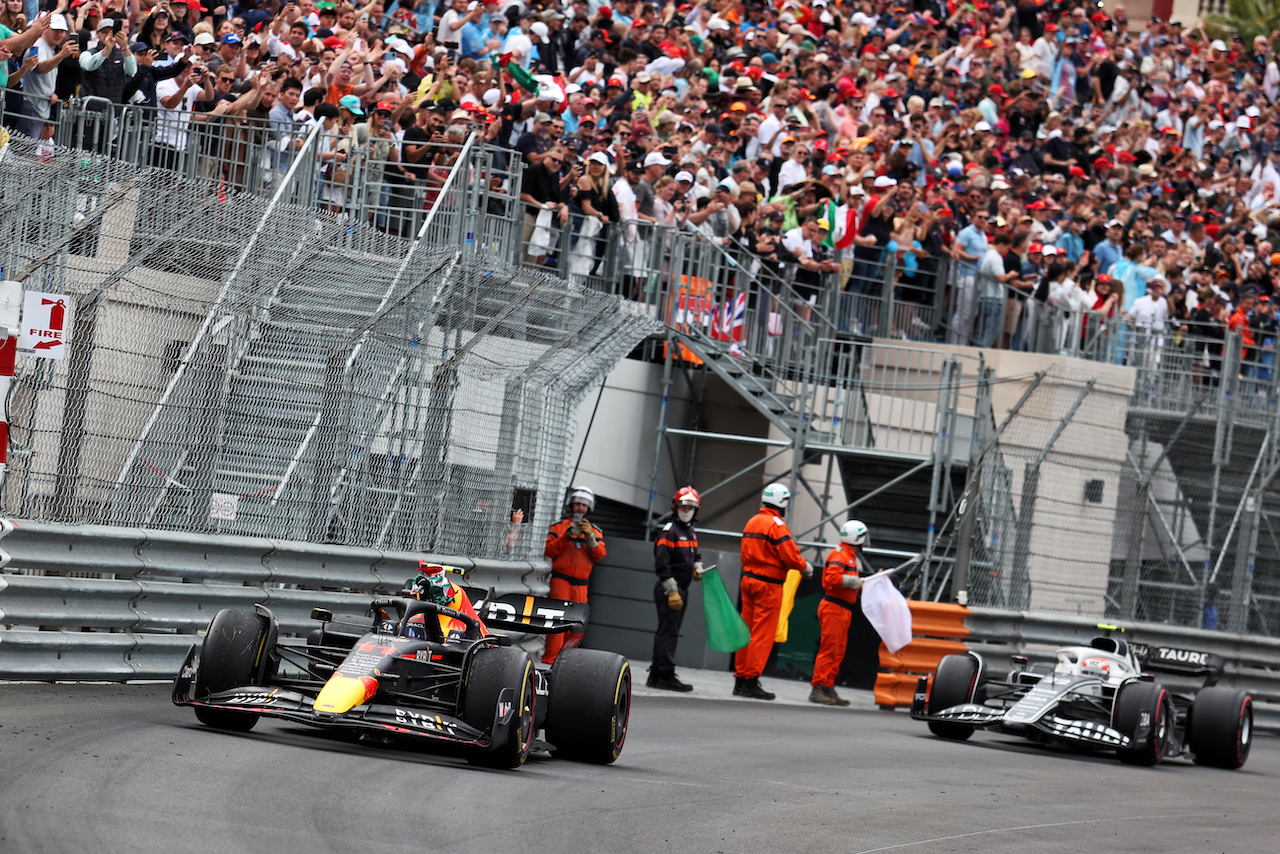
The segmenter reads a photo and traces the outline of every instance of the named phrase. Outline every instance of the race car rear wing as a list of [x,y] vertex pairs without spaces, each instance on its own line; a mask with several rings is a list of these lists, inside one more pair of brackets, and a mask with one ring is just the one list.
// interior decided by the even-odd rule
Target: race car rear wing
[[1166,646],[1154,646],[1132,643],[1131,646],[1141,666],[1149,671],[1196,677],[1205,677],[1205,687],[1214,685],[1224,673],[1225,663],[1222,657],[1214,653]]
[[585,603],[572,602],[517,593],[493,595],[492,591],[463,587],[473,604],[474,609],[489,629],[534,634],[582,633],[589,618],[589,606]]

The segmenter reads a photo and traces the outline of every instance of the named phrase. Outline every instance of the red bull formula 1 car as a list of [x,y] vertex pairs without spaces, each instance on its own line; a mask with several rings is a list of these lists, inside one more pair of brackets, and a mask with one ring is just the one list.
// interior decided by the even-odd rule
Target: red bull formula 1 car
[[[1210,653],[1165,647],[1141,647],[1113,637],[1098,637],[1087,646],[1064,647],[1056,652],[1054,666],[1030,665],[1026,657],[1014,656],[1015,667],[1005,680],[988,679],[983,658],[974,652],[943,657],[930,686],[927,676],[918,681],[911,711],[912,718],[926,721],[934,735],[949,739],[965,740],[980,726],[1038,741],[1054,741],[1084,748],[1115,751],[1122,763],[1152,766],[1166,758],[1189,755],[1199,764],[1230,769],[1240,768],[1246,762],[1251,744],[1253,716],[1252,698],[1244,691],[1214,685],[1224,671],[1221,657]],[[1193,684],[1189,690],[1175,691],[1156,681],[1155,673],[1165,674],[1168,681]]]
[[[460,748],[472,764],[510,768],[522,765],[532,749],[544,749],[559,757],[602,764],[615,762],[624,746],[629,719],[632,672],[626,658],[611,652],[576,649],[589,614],[587,605],[518,594],[499,596],[453,585],[449,606],[426,600],[407,590],[399,597],[374,599],[364,615],[337,615],[319,607],[311,613],[320,626],[303,642],[281,642],[275,616],[263,605],[253,611],[223,609],[211,622],[202,644],[192,646],[174,683],[173,703],[193,707],[198,720],[215,728],[248,732],[263,715],[313,726],[423,739]],[[553,667],[536,666],[529,655],[492,630],[541,634],[565,633],[569,636]]]

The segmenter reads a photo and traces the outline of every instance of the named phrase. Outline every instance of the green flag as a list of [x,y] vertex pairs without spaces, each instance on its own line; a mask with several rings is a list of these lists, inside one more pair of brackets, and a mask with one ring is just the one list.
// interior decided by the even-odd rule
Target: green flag
[[702,574],[703,600],[708,645],[714,650],[725,653],[732,653],[746,646],[750,639],[749,629],[738,613],[716,568],[712,567]]

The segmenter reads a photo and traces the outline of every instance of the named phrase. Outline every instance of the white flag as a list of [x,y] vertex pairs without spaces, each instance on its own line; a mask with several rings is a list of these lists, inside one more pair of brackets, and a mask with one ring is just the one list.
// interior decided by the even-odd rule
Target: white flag
[[860,597],[863,613],[879,635],[890,653],[895,653],[912,641],[912,616],[906,600],[893,584],[888,574],[878,574],[865,579],[861,589]]

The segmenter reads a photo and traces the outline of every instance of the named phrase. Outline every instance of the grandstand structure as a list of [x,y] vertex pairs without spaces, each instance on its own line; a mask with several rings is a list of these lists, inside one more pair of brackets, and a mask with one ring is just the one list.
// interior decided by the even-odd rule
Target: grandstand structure
[[[537,267],[523,253],[519,157],[469,141],[457,150],[444,185],[391,235],[370,207],[337,212],[317,208],[322,175],[313,134],[283,174],[252,188],[193,171],[180,175],[143,166],[121,145],[112,157],[14,139],[0,163],[0,222],[12,238],[0,251],[6,274],[33,290],[72,297],[72,344],[61,362],[22,355],[11,397],[10,474],[2,493],[4,513],[20,518],[258,536],[485,557],[535,557],[570,478],[591,479],[601,495],[607,530],[644,538],[661,522],[673,487],[692,482],[706,497],[699,522],[710,544],[730,549],[763,484],[779,479],[795,496],[790,525],[816,560],[850,514],[869,522],[877,567],[916,558],[904,586],[920,598],[1280,634],[1280,421],[1276,376],[1240,364],[1240,342],[1228,336],[1220,368],[1208,372],[1186,340],[1116,328],[1101,345],[1016,353],[903,338],[946,338],[944,295],[928,310],[894,303],[894,266],[881,269],[883,304],[853,310],[832,297],[806,309],[791,274],[693,231],[629,225],[614,230],[595,264],[571,271],[572,225]],[[940,281],[955,277],[940,259]]]

